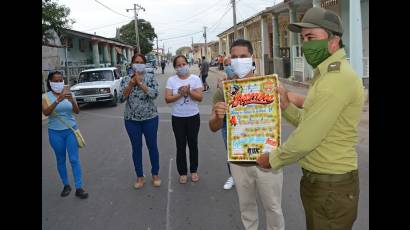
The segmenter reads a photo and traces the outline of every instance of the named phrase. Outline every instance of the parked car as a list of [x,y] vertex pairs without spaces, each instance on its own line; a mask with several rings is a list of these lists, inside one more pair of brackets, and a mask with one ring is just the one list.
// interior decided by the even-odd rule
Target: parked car
[[121,76],[117,68],[113,67],[106,68],[100,68],[88,69],[81,72],[79,76],[78,80],[75,85],[70,88],[74,94],[78,104],[100,102],[110,102],[111,105],[116,106],[118,101],[119,86],[120,84]]

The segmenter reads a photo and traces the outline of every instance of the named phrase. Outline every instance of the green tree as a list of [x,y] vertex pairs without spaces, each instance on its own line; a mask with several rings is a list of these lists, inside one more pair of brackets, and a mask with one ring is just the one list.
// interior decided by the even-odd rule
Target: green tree
[[67,29],[71,28],[71,24],[76,22],[72,19],[68,18],[70,13],[70,9],[63,5],[59,5],[51,0],[42,0],[42,40],[43,44],[47,44],[48,39],[52,38],[51,30],[55,30],[59,35],[62,29]]
[[[157,36],[155,32],[153,26],[152,28],[151,23],[143,19],[138,19],[138,24],[139,40],[141,51],[142,54],[146,54],[152,51],[153,47],[153,42],[154,40]],[[120,32],[119,38],[122,42],[137,46],[136,42],[135,25],[134,19],[127,24],[121,27],[119,32]]]

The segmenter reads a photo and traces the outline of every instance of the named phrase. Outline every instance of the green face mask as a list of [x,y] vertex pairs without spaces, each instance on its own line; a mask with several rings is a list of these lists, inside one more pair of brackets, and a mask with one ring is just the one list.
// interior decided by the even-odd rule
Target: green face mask
[[303,43],[303,53],[305,57],[307,62],[314,68],[315,68],[326,59],[331,56],[331,55],[328,50],[328,40],[326,39],[324,40],[314,40],[306,42]]

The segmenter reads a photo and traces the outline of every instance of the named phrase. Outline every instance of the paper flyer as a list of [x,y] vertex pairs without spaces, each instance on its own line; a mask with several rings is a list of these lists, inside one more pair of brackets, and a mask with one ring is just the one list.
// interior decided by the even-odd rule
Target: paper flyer
[[255,162],[259,155],[277,148],[280,144],[281,132],[281,120],[279,100],[279,96],[276,89],[278,84],[278,78],[276,74],[271,75],[233,80],[223,82],[223,86],[225,101],[228,107],[226,117],[227,121],[227,145],[228,161],[233,162]]

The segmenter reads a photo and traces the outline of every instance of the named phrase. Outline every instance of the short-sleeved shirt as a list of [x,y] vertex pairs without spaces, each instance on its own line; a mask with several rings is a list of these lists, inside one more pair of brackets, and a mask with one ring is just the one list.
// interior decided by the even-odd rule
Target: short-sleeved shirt
[[155,99],[159,96],[158,89],[158,83],[155,78],[153,74],[145,73],[142,80],[144,84],[148,87],[148,92],[146,93],[141,89],[137,86],[134,86],[127,99],[124,96],[124,91],[132,77],[126,76],[121,80],[120,85],[120,89],[119,96],[120,102],[126,102],[124,113],[124,119],[127,120],[141,121],[151,119],[158,116],[157,107],[155,103]]
[[205,60],[204,60],[201,65],[201,75],[204,76],[208,75],[209,67],[209,63]]
[[[72,103],[69,100],[65,99],[59,103],[53,111],[57,113],[57,115],[53,113],[48,116],[48,128],[54,130],[61,130],[70,129],[61,121],[55,116],[58,116],[66,123],[72,127],[76,127],[77,124],[74,116],[72,111],[73,109]],[[51,104],[55,102],[57,98],[57,97],[50,91],[43,95],[43,99],[44,101],[46,96],[47,96]],[[73,98],[75,98],[74,95]]]
[[[187,97],[182,97],[176,101],[172,103],[172,115],[178,117],[188,117],[193,116],[199,113],[198,101],[192,100],[190,96]],[[176,75],[169,77],[166,84],[166,88],[172,90],[172,95],[176,95],[178,93],[178,89],[182,86],[190,85],[191,91],[195,89],[202,88],[202,80],[196,75],[191,74],[187,79],[181,79]]]

